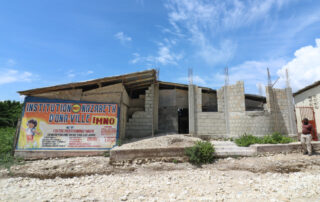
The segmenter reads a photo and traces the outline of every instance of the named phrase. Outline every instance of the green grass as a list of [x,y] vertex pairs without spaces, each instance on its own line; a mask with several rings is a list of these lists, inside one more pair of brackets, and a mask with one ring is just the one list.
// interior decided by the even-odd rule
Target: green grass
[[239,146],[246,147],[250,146],[252,144],[284,144],[289,143],[294,141],[292,138],[285,136],[279,133],[275,132],[275,133],[261,137],[257,137],[249,134],[245,134],[243,135],[239,138],[235,139],[235,143]]
[[16,158],[12,156],[13,148],[13,144],[15,132],[15,128],[7,127],[1,127],[0,130],[0,167],[11,168],[9,167],[15,164],[19,164],[23,163],[23,159],[21,158]]

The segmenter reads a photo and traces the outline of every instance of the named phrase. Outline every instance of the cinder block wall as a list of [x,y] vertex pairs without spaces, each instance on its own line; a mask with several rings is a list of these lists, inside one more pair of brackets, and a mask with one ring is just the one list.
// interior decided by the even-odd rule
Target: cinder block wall
[[[151,136],[152,134],[152,127],[153,115],[158,118],[158,113],[152,111],[155,109],[154,102],[157,106],[155,107],[158,108],[158,100],[153,100],[158,98],[155,91],[159,89],[154,87],[154,83],[146,91],[145,96],[145,110],[143,111],[137,111],[133,113],[132,118],[130,118],[126,125],[126,138],[138,138],[142,137]],[[154,129],[156,132],[157,128],[157,121],[155,121],[154,125]]]
[[[275,132],[280,132],[283,134],[288,134],[289,122],[289,118],[288,102],[286,89],[276,89],[271,92],[267,90],[267,111],[246,111],[245,101],[244,84],[243,82],[238,82],[234,85],[227,86],[228,109],[225,113],[224,87],[223,87],[217,91],[218,105],[218,112],[202,112],[201,107],[202,100],[201,89],[195,86],[195,125],[196,135],[208,135],[215,138],[228,137],[237,137],[244,134],[251,134],[257,136],[261,136]],[[225,134],[227,130],[226,125],[226,116],[229,121],[229,134]],[[227,116],[224,115],[228,112]]]
[[195,127],[197,136],[198,135],[202,135],[216,137],[216,138],[220,137],[224,137],[226,132],[226,128],[225,124],[224,113],[222,112],[202,112],[202,89],[195,86],[195,102],[196,106],[195,113],[195,123],[196,127]]
[[230,134],[226,135],[229,137],[236,137],[240,136],[244,134],[251,134],[257,136],[262,136],[267,134],[271,134],[273,131],[273,123],[271,114],[269,112],[261,111],[249,111],[247,112],[230,112],[229,116]]
[[[292,130],[296,132],[296,128],[295,117],[293,109],[291,111],[289,108],[288,94],[292,96],[292,92],[291,88],[281,89],[276,89],[269,87],[266,88],[267,105],[268,111],[272,114],[272,118],[274,127],[274,131],[280,132],[286,134],[290,133]],[[292,120],[293,119],[290,124],[290,115]]]
[[[230,85],[227,90],[229,121],[229,128],[230,134],[225,134],[229,137],[237,137],[244,134],[252,134],[258,136],[262,136],[272,132],[273,127],[272,124],[272,118],[269,112],[262,112],[258,111],[246,112],[245,100],[244,83],[242,82],[238,82],[234,85]],[[223,96],[224,89],[222,88],[220,92]]]
[[[244,84],[241,80],[234,85],[232,85],[228,86],[226,92],[227,90],[228,110],[230,112],[244,112],[245,110],[245,99],[244,88]],[[220,112],[224,112],[225,108],[224,102],[225,104],[225,98],[224,94],[225,90],[225,86],[223,87],[217,91],[218,101],[218,111]]]

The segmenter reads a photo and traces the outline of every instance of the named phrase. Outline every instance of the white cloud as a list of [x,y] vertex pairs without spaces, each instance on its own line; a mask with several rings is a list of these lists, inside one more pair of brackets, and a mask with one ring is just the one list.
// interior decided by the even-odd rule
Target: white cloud
[[[167,0],[166,7],[169,11],[168,15],[169,21],[175,30],[174,33],[183,33],[189,35],[189,39],[196,48],[195,51],[202,59],[210,65],[214,65],[218,63],[227,63],[234,56],[237,46],[236,42],[232,41],[226,37],[217,34],[224,31],[250,25],[252,23],[268,18],[269,14],[272,9],[280,9],[291,0],[269,0],[247,1],[232,0],[220,1],[216,1],[200,0],[196,1],[192,0]],[[167,28],[165,32],[171,32]]]
[[294,92],[306,86],[311,84],[316,81],[320,80],[320,38],[316,40],[316,46],[306,46],[299,49],[294,53],[294,58],[283,66],[282,68],[277,71],[277,73],[280,78],[278,86],[283,87],[285,86],[286,76],[286,69],[288,69],[290,81],[290,84]]
[[180,60],[182,58],[182,54],[176,54],[171,52],[169,46],[160,46],[158,49],[158,55],[153,59],[163,65],[169,64],[173,64],[176,65],[178,60]]
[[124,43],[129,42],[133,39],[131,37],[127,36],[122,32],[119,32],[114,35],[116,39],[118,39],[122,44],[126,44]]
[[201,47],[199,52],[197,53],[209,64],[215,64],[221,62],[227,62],[232,58],[234,54],[236,49],[236,45],[232,43],[232,42],[228,40],[223,40],[219,47],[215,47],[209,43],[203,42],[201,43]]
[[24,82],[31,82],[33,74],[29,72],[25,71],[23,72],[13,69],[1,69],[2,74],[0,76],[0,85],[7,84],[7,83]]
[[[288,69],[290,80],[290,84],[294,92],[306,86],[311,84],[316,81],[320,80],[320,39],[316,39],[316,46],[306,46],[299,49],[295,51],[293,60],[287,61],[283,59],[277,59],[265,61],[247,61],[243,63],[229,68],[229,77],[230,85],[240,80],[244,81],[246,88],[246,93],[252,93],[257,94],[259,91],[260,85],[267,86],[267,73],[266,68],[269,67],[272,78],[272,82],[274,82],[279,78],[280,78],[274,87],[280,88],[284,88],[286,85],[286,69]],[[221,87],[224,83],[224,79],[225,77],[223,73],[218,73],[213,76],[214,83],[207,81],[207,83],[210,87],[217,88]]]
[[[262,61],[247,61],[239,65],[233,66],[229,68],[229,84],[233,84],[239,81],[244,81],[246,94],[247,93],[257,94],[259,91],[259,87],[260,85],[264,86],[268,84],[267,69],[268,67],[272,76],[273,81],[277,80],[275,76],[277,70],[282,67],[286,62],[282,59],[274,59],[276,60]],[[215,82],[209,84],[213,87],[218,88],[224,85],[225,75],[222,73],[218,73],[213,76]]]
[[142,56],[138,53],[133,53],[134,59],[133,58],[130,62],[133,64],[144,62],[151,63],[153,63],[153,65],[161,64],[162,65],[172,64],[173,65],[177,65],[177,62],[182,59],[183,55],[180,53],[181,54],[177,54],[171,51],[170,46],[171,45],[165,45],[161,43],[158,44],[159,47],[158,48],[157,55],[153,56],[145,56],[147,57]]
[[187,27],[191,28],[195,25],[198,27],[206,28],[223,29],[234,28],[248,25],[254,22],[268,17],[271,10],[274,9],[281,9],[285,5],[293,0],[267,0],[245,1],[236,0],[214,1],[200,0],[196,1],[192,0],[169,0],[166,6],[170,11],[169,15],[169,19],[171,23],[178,26],[179,23],[184,23]]
[[135,64],[141,61],[142,59],[142,58],[139,53],[133,53],[134,60],[133,58],[130,62],[130,63]]
[[67,75],[69,78],[73,78],[77,75],[76,74],[73,70],[69,70],[67,74]]
[[[201,86],[205,86],[207,83],[204,78],[201,77],[197,75],[194,75],[192,81],[193,79],[193,84],[199,85]],[[180,77],[182,78],[178,78],[178,81],[185,83],[189,83],[189,78],[187,77]]]

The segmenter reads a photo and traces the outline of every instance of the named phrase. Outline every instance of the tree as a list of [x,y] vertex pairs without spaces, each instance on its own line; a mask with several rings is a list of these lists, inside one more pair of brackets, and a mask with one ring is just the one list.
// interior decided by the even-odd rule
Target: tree
[[12,101],[8,100],[9,101],[1,101],[0,104],[0,127],[15,127],[19,118],[21,115],[22,109],[22,105],[20,102],[16,101]]

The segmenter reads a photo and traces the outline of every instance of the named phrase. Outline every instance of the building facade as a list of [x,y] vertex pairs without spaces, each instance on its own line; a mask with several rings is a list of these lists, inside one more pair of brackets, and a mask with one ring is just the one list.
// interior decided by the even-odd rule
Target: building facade
[[320,81],[317,81],[317,82],[302,89],[293,94],[294,96],[295,106],[297,121],[298,132],[301,134],[302,130],[302,119],[307,118],[308,118],[315,128],[317,133],[317,137],[319,137],[320,127]]
[[68,101],[102,103],[111,103],[119,105],[118,130],[118,139],[123,140],[129,138],[140,138],[153,136],[156,134],[168,134],[173,133],[190,134],[194,136],[204,136],[215,139],[237,137],[244,134],[251,134],[257,136],[261,136],[275,132],[294,136],[298,133],[295,118],[293,100],[291,89],[274,89],[270,87],[266,87],[266,97],[254,95],[244,94],[244,82],[238,82],[234,85],[224,86],[220,89],[216,90],[205,87],[158,81],[156,69],[146,71],[88,81],[35,89],[18,92],[22,95],[38,98],[67,100]]

